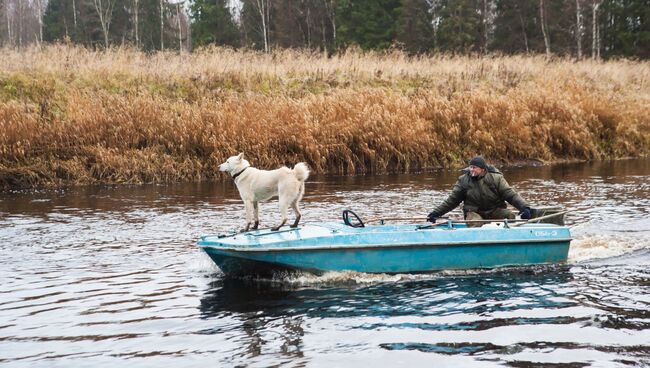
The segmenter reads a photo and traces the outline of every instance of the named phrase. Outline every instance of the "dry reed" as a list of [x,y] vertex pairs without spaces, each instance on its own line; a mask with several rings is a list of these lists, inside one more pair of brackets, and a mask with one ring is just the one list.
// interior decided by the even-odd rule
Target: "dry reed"
[[457,57],[441,56],[410,58],[398,52],[385,54],[354,51],[331,58],[307,52],[281,51],[270,54],[213,48],[189,54],[162,53],[149,55],[125,48],[99,52],[61,45],[19,51],[4,49],[0,56],[0,186],[6,188],[101,182],[129,183],[200,180],[217,176],[216,165],[228,156],[243,150],[255,166],[269,168],[304,160],[317,172],[339,173],[405,171],[457,165],[477,152],[498,161],[614,158],[647,155],[650,151],[650,63],[621,60],[609,62],[550,60],[540,57]]

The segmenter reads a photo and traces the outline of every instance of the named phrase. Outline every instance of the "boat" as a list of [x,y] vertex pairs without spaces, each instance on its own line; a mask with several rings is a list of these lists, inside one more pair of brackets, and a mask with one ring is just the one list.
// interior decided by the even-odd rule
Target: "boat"
[[[343,223],[307,223],[296,228],[284,227],[278,230],[264,229],[245,232],[202,236],[197,244],[208,255],[227,277],[267,277],[279,273],[307,272],[318,275],[331,271],[353,271],[367,273],[423,273],[444,270],[477,269],[557,263],[566,262],[571,240],[570,229],[566,226],[538,221],[506,220],[500,222],[448,220],[438,224],[386,224],[383,220],[376,225],[365,225],[353,211],[345,210]],[[562,212],[538,218],[556,217]],[[351,214],[359,221],[350,221]],[[478,228],[474,222],[483,222]]]

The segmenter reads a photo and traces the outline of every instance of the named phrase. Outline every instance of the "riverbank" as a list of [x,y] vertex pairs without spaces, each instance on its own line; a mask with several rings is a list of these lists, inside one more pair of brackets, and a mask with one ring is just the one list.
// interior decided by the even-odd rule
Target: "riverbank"
[[305,160],[314,172],[344,174],[370,172],[413,171],[456,166],[478,152],[497,162],[514,162],[609,159],[650,154],[650,62],[548,60],[542,57],[407,57],[401,53],[379,54],[352,52],[332,58],[306,52],[282,51],[268,55],[253,52],[213,49],[180,55],[168,53],[150,55],[122,48],[99,53],[62,45],[19,51],[3,50],[0,62],[0,187],[11,188],[78,184],[195,181],[216,177],[218,164],[231,155],[243,151],[254,166],[270,168]]

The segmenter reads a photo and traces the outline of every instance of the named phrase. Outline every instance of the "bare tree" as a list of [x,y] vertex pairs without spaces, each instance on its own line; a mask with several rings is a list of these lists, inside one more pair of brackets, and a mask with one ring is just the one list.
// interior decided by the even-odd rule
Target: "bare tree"
[[[0,45],[12,47],[22,47],[34,43],[42,43],[45,35],[44,18],[47,5],[47,0],[0,0]],[[64,25],[65,33],[67,36],[68,29],[64,19]]]
[[328,50],[326,35],[326,27],[324,18],[322,18],[320,19],[321,23],[321,32],[323,49],[326,54],[327,54]]
[[182,1],[180,1],[176,3],[177,11],[177,22],[178,28],[179,48],[179,53],[183,52],[182,51],[182,35],[181,20],[180,5]]
[[600,30],[598,24],[598,10],[601,4],[602,0],[592,0],[592,59],[600,59]]
[[577,59],[580,60],[582,59],[582,42],[583,26],[581,10],[580,0],[575,0],[576,6],[576,32],[577,54]]
[[72,0],[73,14],[73,20],[75,33],[76,33],[77,25],[77,15],[76,4],[76,0]]
[[495,20],[497,16],[496,9],[496,2],[493,0],[483,0],[482,4],[483,20],[484,44],[484,49],[487,53],[491,42],[490,37],[494,34],[495,24]]
[[328,18],[330,22],[332,30],[332,41],[333,47],[336,47],[337,30],[336,21],[336,16],[337,0],[323,0]]
[[13,4],[11,4],[10,0],[4,0],[3,4],[3,8],[5,13],[6,18],[7,34],[7,45],[12,45],[13,43],[13,27],[12,23],[13,17],[11,16],[12,12],[13,7],[14,8]]
[[38,40],[39,34],[38,28],[37,9],[32,8],[27,0],[2,0],[2,9],[4,12],[4,17],[7,38],[4,41],[5,45],[13,47],[21,47],[33,40]]
[[306,8],[306,34],[307,48],[311,49],[311,41],[312,35],[311,37],[312,27],[312,22],[311,9],[308,5]]
[[482,30],[482,40],[481,50],[483,54],[487,53],[488,45],[488,21],[489,23],[488,14],[488,0],[482,0],[481,14]]
[[522,35],[526,52],[527,54],[530,52],[529,49],[528,39],[526,29],[526,27],[522,13],[522,12],[516,1],[515,4],[515,8],[519,19],[522,32]]
[[117,0],[93,0],[93,3],[101,24],[103,35],[104,35],[105,47],[108,48],[109,44],[109,36],[110,26],[112,19],[113,11],[116,1]]
[[255,3],[254,3],[261,18],[262,24],[262,31],[264,42],[264,48],[265,52],[269,53],[269,45],[270,41],[269,38],[270,8],[270,4],[271,0],[255,0]]
[[165,50],[164,49],[164,0],[160,0],[160,35],[161,47],[161,51]]
[[546,54],[549,58],[551,55],[551,49],[549,36],[547,32],[545,12],[544,0],[539,0],[540,20],[541,28],[543,35],[546,53]]
[[24,21],[24,14],[25,16],[24,6],[25,0],[17,0],[17,22],[18,20],[17,33],[18,47],[22,47],[23,43]]
[[134,26],[135,38],[136,48],[140,48],[139,43],[140,45],[139,38],[139,0],[134,0]]
[[34,5],[36,8],[36,15],[38,20],[39,32],[39,37],[38,39],[41,44],[43,41],[43,23],[44,9],[47,4],[46,0],[35,0]]

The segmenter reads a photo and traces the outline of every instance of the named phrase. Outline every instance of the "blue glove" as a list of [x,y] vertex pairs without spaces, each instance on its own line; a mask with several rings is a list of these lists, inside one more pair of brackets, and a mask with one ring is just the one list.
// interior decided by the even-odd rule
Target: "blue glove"
[[532,217],[530,208],[526,207],[520,211],[520,215],[521,219],[529,220]]
[[438,216],[439,215],[435,212],[431,212],[427,217],[427,221],[433,223],[435,223]]

